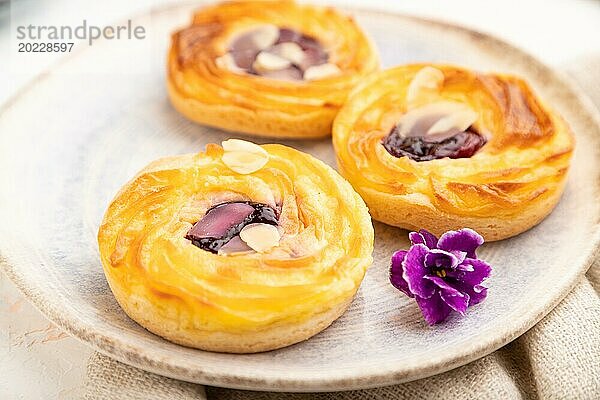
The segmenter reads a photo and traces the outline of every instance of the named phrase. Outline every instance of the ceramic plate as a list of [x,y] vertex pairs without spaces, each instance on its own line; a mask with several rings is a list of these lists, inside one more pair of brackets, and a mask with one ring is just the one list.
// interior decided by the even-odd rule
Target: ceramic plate
[[[348,312],[328,329],[309,340],[284,349],[252,355],[236,355],[205,352],[172,344],[144,330],[124,314],[111,294],[103,274],[96,243],[96,232],[106,207],[118,188],[149,161],[162,156],[200,151],[207,142],[218,142],[235,135],[189,123],[169,106],[165,89],[165,58],[170,32],[187,22],[194,6],[177,6],[153,11],[132,21],[145,26],[150,35],[143,44],[135,41],[100,41],[71,54],[5,105],[0,114],[0,248],[5,270],[26,295],[48,318],[92,347],[123,362],[169,377],[220,386],[274,391],[322,391],[365,388],[402,382],[440,373],[482,357],[516,338],[536,323],[564,297],[590,263],[599,238],[600,201],[600,123],[592,108],[558,75],[528,55],[496,39],[455,26],[410,17],[349,9],[378,45],[384,66],[415,62],[447,62],[481,70],[511,72],[525,77],[541,95],[565,117],[576,133],[578,143],[565,195],[555,211],[539,226],[513,239],[484,245],[479,254],[495,267],[487,301],[470,309],[466,318],[454,317],[437,327],[426,326],[416,305],[388,284],[388,260],[393,251],[407,246],[407,232],[375,222],[375,260]],[[334,155],[329,140],[284,142],[334,165]]]

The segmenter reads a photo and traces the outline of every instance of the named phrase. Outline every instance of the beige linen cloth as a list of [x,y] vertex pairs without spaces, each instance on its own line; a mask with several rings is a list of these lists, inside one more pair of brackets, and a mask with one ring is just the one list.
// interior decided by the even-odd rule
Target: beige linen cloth
[[[96,353],[90,358],[87,369],[85,398],[97,400],[163,400],[186,399],[231,400],[307,400],[311,399],[338,400],[463,399],[509,400],[514,399],[600,399],[600,257],[568,296],[547,316],[533,328],[511,343],[491,354],[467,365],[439,375],[399,385],[367,390],[332,393],[316,393],[312,394],[253,392],[201,386],[162,377],[133,368]],[[600,55],[573,64],[567,69],[570,74],[600,108]]]

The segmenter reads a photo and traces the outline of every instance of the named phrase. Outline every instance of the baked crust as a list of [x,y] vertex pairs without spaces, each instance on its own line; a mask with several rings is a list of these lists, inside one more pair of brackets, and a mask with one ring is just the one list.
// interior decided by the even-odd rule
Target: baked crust
[[[332,122],[351,89],[366,75],[378,69],[379,61],[371,42],[352,19],[330,8],[297,4],[292,1],[231,1],[203,8],[195,14],[191,25],[173,34],[168,58],[167,75],[167,88],[173,106],[186,117],[196,122],[227,130],[262,136],[286,138],[316,138],[330,135]],[[342,71],[341,75],[316,81],[296,82],[270,79],[254,75],[235,73],[217,65],[216,59],[226,53],[229,40],[239,33],[262,24],[270,24],[291,28],[317,39],[330,51],[330,61],[336,64]]]
[[554,209],[563,191],[574,145],[573,135],[563,119],[539,100],[524,80],[509,75],[485,74],[447,65],[431,65],[443,73],[444,77],[439,95],[440,99],[463,102],[479,114],[473,126],[488,141],[473,157],[458,159],[447,158],[418,162],[405,157],[395,158],[380,143],[407,110],[406,100],[407,88],[414,77],[426,64],[396,67],[373,75],[353,91],[348,101],[336,118],[333,128],[333,142],[340,172],[349,180],[366,202],[374,219],[392,225],[412,230],[424,228],[436,234],[452,229],[467,227],[477,230],[489,241],[503,239],[520,233],[536,225]]
[[[363,201],[347,182],[332,169],[309,155],[281,145],[263,145],[269,156],[268,164],[247,176],[236,173],[222,163],[223,148],[208,144],[206,152],[166,158],[153,162],[122,188],[108,208],[98,234],[99,247],[105,274],[116,299],[127,314],[146,329],[173,342],[210,351],[245,353],[275,349],[307,339],[327,327],[344,312],[357,290],[372,259],[373,230],[367,209]],[[217,202],[251,200],[282,208],[278,224],[284,232],[279,245],[268,252],[221,256],[200,249],[183,237],[195,222],[202,218],[208,208]]]

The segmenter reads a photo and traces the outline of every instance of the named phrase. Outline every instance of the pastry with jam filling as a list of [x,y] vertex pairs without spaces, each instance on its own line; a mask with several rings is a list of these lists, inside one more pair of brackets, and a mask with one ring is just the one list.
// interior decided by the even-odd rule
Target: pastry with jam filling
[[194,15],[191,25],[173,34],[168,59],[168,90],[173,106],[186,117],[196,122],[227,130],[263,136],[287,138],[316,138],[330,135],[333,119],[350,91],[365,76],[378,69],[378,58],[371,43],[351,17],[342,14],[331,8],[297,4],[292,1],[231,1],[203,8]]
[[488,241],[498,240],[519,234],[541,222],[555,207],[563,191],[574,145],[573,135],[564,120],[538,98],[526,82],[515,76],[477,72],[453,66],[420,64],[396,67],[373,75],[358,87],[336,118],[333,128],[333,141],[340,171],[352,184],[365,200],[374,219],[392,225],[412,230],[425,229],[438,235],[449,230],[469,227],[481,233]]
[[285,146],[273,144],[261,146],[232,138],[219,145],[209,144],[204,152],[160,159],[147,166],[122,188],[107,210],[98,235],[100,254],[106,277],[119,304],[131,318],[150,331],[178,344],[218,352],[247,353],[276,349],[307,339],[326,328],[346,310],[372,261],[374,235],[370,217],[362,199],[344,179],[331,168],[309,155]]

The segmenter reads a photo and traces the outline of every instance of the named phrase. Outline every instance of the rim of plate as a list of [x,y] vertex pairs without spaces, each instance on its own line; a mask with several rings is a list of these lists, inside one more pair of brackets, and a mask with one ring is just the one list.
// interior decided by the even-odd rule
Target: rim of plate
[[[557,289],[549,301],[521,316],[489,340],[482,340],[475,346],[461,350],[449,355],[433,355],[418,365],[410,366],[403,365],[381,366],[366,372],[362,366],[340,370],[332,374],[298,378],[287,376],[269,377],[259,374],[238,374],[211,368],[211,366],[185,365],[174,359],[165,359],[155,356],[144,347],[119,337],[98,332],[90,325],[79,320],[76,315],[63,313],[60,306],[45,298],[35,284],[19,272],[19,259],[6,259],[0,247],[0,267],[31,303],[51,321],[77,339],[103,354],[129,365],[167,377],[203,384],[250,390],[311,392],[365,389],[401,383],[440,374],[486,356],[520,336],[536,324],[561,302],[591,265],[600,249],[600,220],[594,226],[595,231],[590,240],[590,252],[585,259]],[[593,122],[600,132],[600,113],[586,96],[576,90],[576,86],[570,78],[547,66],[525,51],[489,34],[449,22],[390,11],[359,7],[336,7],[342,10],[364,15],[392,17],[448,31],[484,42],[496,51],[503,49],[528,64],[551,83],[564,89],[572,96],[575,103]],[[89,48],[82,48],[54,62],[50,67],[33,78],[0,106],[0,118],[4,117],[5,112],[39,82],[48,78],[54,68],[85,52]],[[132,20],[148,14],[160,14],[181,8],[206,4],[211,1],[200,1],[193,3],[176,3],[150,9],[132,16]],[[19,247],[27,249],[27,243],[18,243]]]

